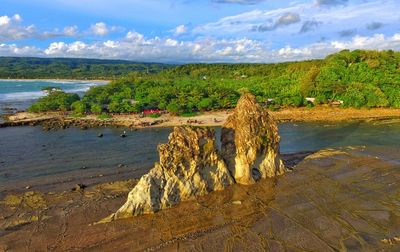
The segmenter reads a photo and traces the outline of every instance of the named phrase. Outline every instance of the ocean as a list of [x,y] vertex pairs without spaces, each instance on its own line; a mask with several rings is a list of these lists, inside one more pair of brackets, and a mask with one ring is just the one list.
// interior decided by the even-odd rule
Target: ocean
[[[173,129],[169,128],[151,129],[142,129],[134,131],[121,127],[96,128],[85,130],[73,127],[65,130],[43,131],[41,127],[30,127],[18,127],[0,128],[0,196],[4,191],[22,189],[28,186],[39,188],[46,186],[62,189],[72,188],[74,184],[81,183],[88,184],[132,178],[138,178],[149,171],[158,159],[157,144],[168,142],[168,135]],[[378,153],[391,157],[391,161],[400,165],[400,124],[398,119],[372,122],[324,123],[283,123],[279,124],[281,140],[281,153],[286,154],[308,151],[317,151],[321,149],[349,146],[365,146],[376,149]],[[120,135],[126,129],[127,137],[121,139]],[[218,140],[220,133],[220,128],[216,128]],[[97,137],[99,133],[103,134],[102,138]]]
[[52,86],[53,87],[58,87],[69,93],[77,93],[81,95],[91,87],[105,84],[107,82],[89,81],[68,81],[46,80],[0,80],[0,115],[14,113],[18,111],[25,110],[36,100],[46,94],[40,90],[44,87]]

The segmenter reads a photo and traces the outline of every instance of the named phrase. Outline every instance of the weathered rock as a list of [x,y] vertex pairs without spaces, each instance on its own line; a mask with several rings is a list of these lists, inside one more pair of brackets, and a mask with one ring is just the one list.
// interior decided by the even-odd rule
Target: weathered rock
[[250,184],[254,183],[260,178],[268,178],[283,174],[285,170],[283,163],[280,158],[279,147],[280,138],[278,134],[278,129],[276,123],[266,110],[257,103],[255,96],[249,93],[245,93],[239,100],[236,108],[231,116],[229,116],[222,129],[221,139],[222,147],[222,155],[237,183],[244,184]]
[[185,126],[181,127],[175,127],[173,132],[169,135],[169,143],[158,146],[160,160],[150,172],[142,177],[136,186],[129,194],[127,201],[110,219],[120,218],[155,212],[161,209],[168,208],[182,201],[187,200],[195,196],[203,195],[213,191],[221,190],[234,183],[234,182],[225,163],[218,153],[216,147],[214,130],[207,128],[200,128]]

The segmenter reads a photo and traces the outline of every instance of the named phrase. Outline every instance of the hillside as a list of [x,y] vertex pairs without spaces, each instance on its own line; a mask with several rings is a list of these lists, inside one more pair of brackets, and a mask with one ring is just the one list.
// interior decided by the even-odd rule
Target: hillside
[[0,78],[5,79],[90,79],[113,79],[117,77],[133,71],[155,73],[163,70],[163,69],[171,67],[170,65],[154,63],[141,63],[129,61],[119,60],[82,59],[76,58],[42,58],[20,57],[0,57]]

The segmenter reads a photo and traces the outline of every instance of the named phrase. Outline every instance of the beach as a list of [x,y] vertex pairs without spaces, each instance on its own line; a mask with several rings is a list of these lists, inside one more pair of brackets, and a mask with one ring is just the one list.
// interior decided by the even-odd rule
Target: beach
[[[88,115],[84,117],[73,117],[66,113],[51,112],[45,113],[36,113],[20,112],[13,115],[7,116],[8,122],[5,126],[10,125],[27,125],[39,122],[55,120],[68,121],[73,121],[78,124],[83,123],[106,125],[111,125],[142,128],[145,127],[170,127],[183,125],[204,126],[221,126],[232,111],[228,110],[223,111],[201,112],[194,116],[188,117],[175,116],[168,113],[162,114],[159,118],[144,117],[139,114],[115,114],[106,119],[100,119],[95,115]],[[349,108],[343,108],[327,106],[317,106],[313,108],[285,108],[278,111],[269,111],[272,116],[279,122],[284,122],[288,121],[295,122],[337,122],[353,120],[379,120],[400,118],[400,109],[386,108],[359,109]]]

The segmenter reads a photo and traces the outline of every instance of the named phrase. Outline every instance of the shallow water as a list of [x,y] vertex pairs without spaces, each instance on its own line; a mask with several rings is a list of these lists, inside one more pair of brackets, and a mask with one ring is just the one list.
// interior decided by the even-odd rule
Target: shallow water
[[[104,180],[104,177],[111,176],[115,179],[139,177],[148,171],[158,159],[157,144],[167,142],[171,128],[151,129],[144,129],[136,131],[128,131],[128,137],[121,139],[120,134],[126,129],[122,128],[101,128],[82,130],[75,128],[46,132],[39,127],[11,127],[0,129],[0,192],[8,189],[15,189],[27,186],[59,183],[68,181],[74,182],[85,182],[89,179],[94,183]],[[396,121],[382,121],[378,122],[355,122],[338,124],[334,123],[280,123],[281,147],[281,152],[285,154],[306,151],[316,151],[324,148],[360,145],[373,146],[383,152],[390,151],[392,162],[400,162],[400,124]],[[101,132],[105,136],[101,138],[97,137]],[[217,129],[217,137],[221,130]]]

